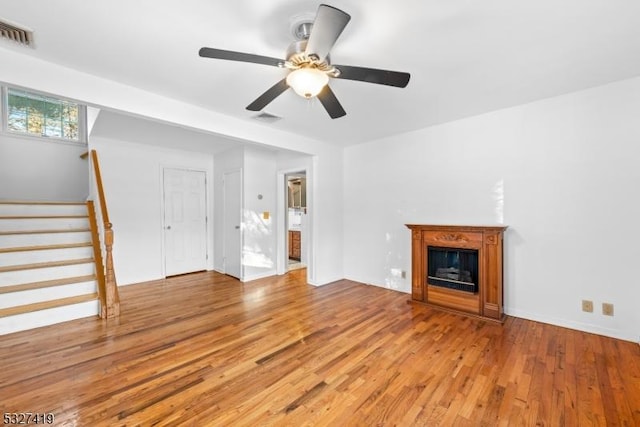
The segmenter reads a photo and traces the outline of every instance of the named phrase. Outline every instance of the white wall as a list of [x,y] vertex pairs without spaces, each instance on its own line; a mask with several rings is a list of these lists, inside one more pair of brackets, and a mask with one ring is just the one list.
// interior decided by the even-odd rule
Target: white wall
[[28,137],[17,137],[0,132],[0,199],[54,201],[85,201],[88,195],[88,161],[79,157],[87,151],[87,147],[73,144],[55,142]]
[[[162,169],[166,167],[205,171],[207,178],[208,217],[213,218],[213,189],[211,184],[213,176],[213,155],[161,148],[101,137],[92,137],[89,144],[91,149],[96,149],[98,153],[109,214],[114,230],[114,243],[113,252],[117,284],[123,285],[164,278]],[[207,235],[209,262],[208,269],[213,269],[213,227],[209,221]]]
[[[638,199],[640,144],[640,77],[438,126],[345,149],[345,257],[345,277],[410,293],[410,235],[404,223],[444,224],[505,224],[509,226],[505,238],[505,310],[507,314],[640,342],[639,277],[635,267],[639,258],[640,206]],[[602,316],[600,308],[602,302],[614,303],[615,317]],[[595,309],[592,315],[581,311],[581,299],[594,300]],[[405,280],[400,275],[401,270],[408,272]]]
[[[247,281],[276,274],[277,246],[276,223],[275,219],[276,209],[276,156],[274,152],[261,150],[253,148],[244,148],[243,183],[244,187],[243,192],[244,199],[243,206],[243,238],[242,263],[244,272],[243,280]],[[263,217],[266,211],[268,218]]]
[[343,155],[343,150],[328,146],[324,152],[313,157],[312,162],[311,172],[307,177],[307,190],[308,206],[310,213],[312,248],[310,255],[310,262],[313,266],[310,278],[312,284],[321,285],[333,282],[344,278],[343,262],[344,244],[343,186],[344,182]]

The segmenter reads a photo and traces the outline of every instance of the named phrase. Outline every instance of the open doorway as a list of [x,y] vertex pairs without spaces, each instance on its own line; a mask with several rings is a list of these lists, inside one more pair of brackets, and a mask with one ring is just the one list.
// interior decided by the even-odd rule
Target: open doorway
[[286,221],[286,234],[285,238],[287,251],[286,264],[286,271],[306,268],[308,256],[307,246],[308,228],[307,186],[306,171],[300,171],[285,174],[286,188],[285,194],[287,210]]

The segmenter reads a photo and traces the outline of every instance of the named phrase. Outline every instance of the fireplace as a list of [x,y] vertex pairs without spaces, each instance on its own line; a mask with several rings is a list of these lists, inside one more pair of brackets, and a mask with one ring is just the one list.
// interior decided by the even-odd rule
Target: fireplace
[[421,225],[407,224],[412,232],[412,301],[489,320],[504,321],[503,304],[503,233],[507,226],[465,226]]
[[427,281],[430,285],[467,292],[474,293],[478,292],[478,250],[470,249],[428,246],[427,257],[428,262],[427,275]]

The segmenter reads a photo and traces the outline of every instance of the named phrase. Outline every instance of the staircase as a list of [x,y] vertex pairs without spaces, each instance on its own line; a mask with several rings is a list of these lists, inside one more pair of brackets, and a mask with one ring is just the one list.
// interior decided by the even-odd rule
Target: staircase
[[0,201],[0,335],[85,317],[98,315],[100,311],[96,273],[87,207],[86,203]]

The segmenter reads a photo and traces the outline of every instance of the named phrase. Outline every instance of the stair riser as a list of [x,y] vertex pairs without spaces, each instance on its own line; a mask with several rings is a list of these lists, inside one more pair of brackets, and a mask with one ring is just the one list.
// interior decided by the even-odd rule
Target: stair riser
[[97,292],[97,285],[95,281],[64,285],[46,288],[3,294],[0,300],[0,309],[40,302],[53,300],[62,298],[89,294]]
[[98,301],[90,301],[77,304],[60,307],[12,316],[0,318],[0,335],[26,330],[34,328],[63,322],[76,319],[95,316],[99,314],[99,305]]
[[85,247],[58,249],[27,251],[0,253],[0,267],[37,263],[57,261],[77,259],[92,258],[93,254],[93,249],[89,246]]
[[77,228],[85,229],[89,227],[87,218],[47,218],[45,219],[37,218],[31,219],[0,219],[0,231],[16,231],[39,230],[58,230],[79,229]]
[[19,216],[26,215],[24,216],[37,215],[87,215],[87,208],[85,204],[77,205],[32,205],[8,204],[0,203],[0,216]]
[[14,235],[6,235],[0,236],[0,248],[8,248],[34,246],[41,245],[64,244],[90,242],[91,240],[91,232],[85,232],[59,233],[18,234]]
[[6,272],[0,273],[0,286],[18,285],[20,284],[67,278],[94,274],[95,270],[93,262],[83,264],[25,270]]

